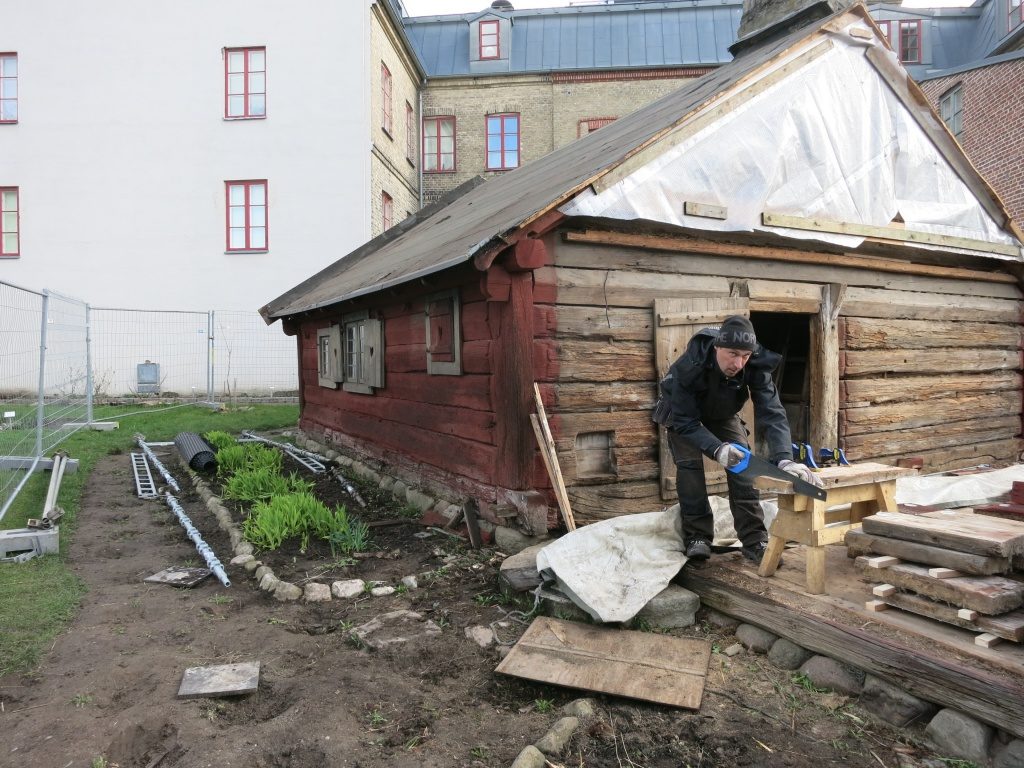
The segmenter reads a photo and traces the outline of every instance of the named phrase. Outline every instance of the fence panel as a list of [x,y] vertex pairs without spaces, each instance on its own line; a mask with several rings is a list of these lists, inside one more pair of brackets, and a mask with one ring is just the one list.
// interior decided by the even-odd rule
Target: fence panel
[[296,339],[283,334],[279,325],[268,326],[257,312],[219,311],[212,312],[214,320],[214,353],[212,357],[212,376],[215,399],[243,396],[298,396],[298,369]]
[[87,420],[87,406],[89,375],[89,366],[87,340],[88,332],[88,307],[84,302],[49,291],[43,291],[46,319],[44,334],[45,347],[42,415],[37,410],[37,423],[40,427],[39,450],[35,455],[45,455],[76,430],[82,428]]

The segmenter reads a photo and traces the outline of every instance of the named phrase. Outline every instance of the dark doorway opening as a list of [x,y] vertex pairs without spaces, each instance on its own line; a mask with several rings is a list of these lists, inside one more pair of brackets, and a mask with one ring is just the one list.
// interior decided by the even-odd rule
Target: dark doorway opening
[[810,399],[810,315],[789,313],[751,312],[750,316],[759,344],[781,355],[782,360],[774,376],[775,384],[787,414],[794,443],[809,443]]

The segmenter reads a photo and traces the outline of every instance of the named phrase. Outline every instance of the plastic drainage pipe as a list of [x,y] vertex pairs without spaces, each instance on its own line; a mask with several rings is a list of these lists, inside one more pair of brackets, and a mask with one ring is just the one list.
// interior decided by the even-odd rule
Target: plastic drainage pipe
[[211,471],[216,467],[216,460],[212,449],[200,435],[194,432],[183,432],[178,434],[174,441],[175,446],[181,456],[193,470],[206,472]]
[[325,456],[300,448],[290,444],[278,442],[259,436],[250,431],[246,430],[241,433],[243,437],[267,444],[289,452],[298,454],[321,462],[325,462],[329,461]]
[[190,538],[195,544],[197,550],[203,557],[209,568],[225,587],[231,587],[230,580],[225,572],[222,564],[216,556],[212,549],[203,539],[200,533],[195,527],[176,498],[168,492],[165,492],[165,500],[176,516]]
[[146,442],[143,435],[136,435],[136,441],[151,463],[156,466],[168,485],[175,491],[180,493],[181,489],[177,482],[155,455]]
[[44,504],[42,517],[46,518],[48,513],[55,505],[59,493],[59,489],[67,459],[66,454],[62,453],[56,453],[53,458],[50,481],[46,498]]

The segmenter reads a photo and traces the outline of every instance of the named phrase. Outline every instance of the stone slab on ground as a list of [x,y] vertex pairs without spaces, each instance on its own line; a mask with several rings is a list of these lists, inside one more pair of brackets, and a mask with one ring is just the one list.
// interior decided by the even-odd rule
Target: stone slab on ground
[[692,626],[695,622],[695,615],[700,606],[700,599],[695,593],[675,584],[669,584],[663,591],[656,595],[640,610],[635,618],[644,621],[657,628],[666,629],[672,629]]
[[528,547],[508,557],[502,562],[499,572],[499,583],[501,587],[517,592],[532,590],[542,582],[538,572],[536,562],[537,554],[550,542],[543,542]]
[[253,692],[258,688],[260,668],[260,662],[247,662],[234,664],[186,668],[178,692],[178,698],[192,698],[242,695]]

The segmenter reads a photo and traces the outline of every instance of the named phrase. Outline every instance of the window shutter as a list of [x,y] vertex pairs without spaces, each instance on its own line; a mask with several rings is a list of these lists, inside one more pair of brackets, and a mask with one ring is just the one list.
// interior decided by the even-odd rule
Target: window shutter
[[366,319],[365,324],[365,330],[364,343],[362,351],[362,368],[365,378],[364,384],[373,387],[384,387],[384,367],[383,324],[380,319]]

